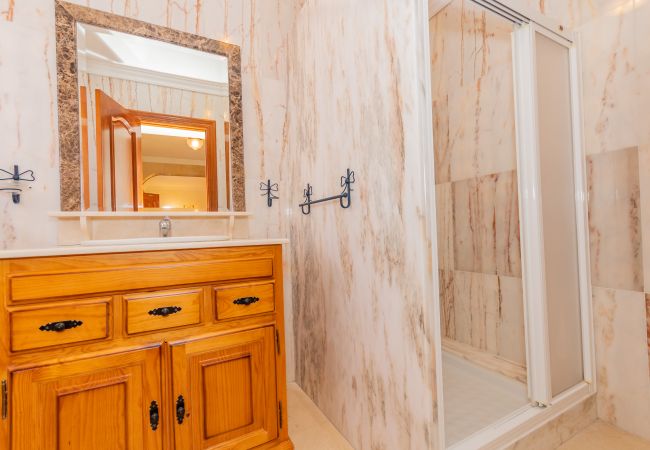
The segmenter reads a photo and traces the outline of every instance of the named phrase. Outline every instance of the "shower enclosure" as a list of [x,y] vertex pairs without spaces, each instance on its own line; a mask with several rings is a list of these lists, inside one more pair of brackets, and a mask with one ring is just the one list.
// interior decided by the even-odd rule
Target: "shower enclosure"
[[498,448],[522,436],[529,429],[575,405],[595,392],[592,343],[584,165],[581,138],[580,92],[575,43],[561,26],[513,6],[516,2],[485,0],[430,0],[429,17],[439,282],[441,349],[437,367],[445,424],[445,446],[455,448]]

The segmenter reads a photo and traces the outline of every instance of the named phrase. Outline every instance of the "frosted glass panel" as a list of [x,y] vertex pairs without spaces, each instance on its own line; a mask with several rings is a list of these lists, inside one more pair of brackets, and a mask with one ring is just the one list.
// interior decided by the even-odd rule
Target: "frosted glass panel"
[[583,381],[583,368],[580,311],[580,293],[579,284],[574,169],[573,156],[569,52],[567,48],[537,32],[536,43],[539,120],[540,164],[547,304],[549,321],[551,376],[551,389],[554,396]]

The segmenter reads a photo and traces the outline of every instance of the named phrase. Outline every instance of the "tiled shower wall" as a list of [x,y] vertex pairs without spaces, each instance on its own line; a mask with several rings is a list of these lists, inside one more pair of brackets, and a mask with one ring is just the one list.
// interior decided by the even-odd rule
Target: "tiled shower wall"
[[522,367],[526,365],[518,205],[511,39],[513,27],[510,23],[467,0],[454,0],[430,18],[430,34],[435,167],[442,330],[444,337],[498,357],[493,364],[499,369],[499,361],[506,360]]
[[650,183],[650,50],[647,31],[650,27],[650,3],[643,0],[610,0],[585,10],[577,31],[581,34],[585,113],[585,133],[589,190],[589,224],[598,375],[598,413],[601,418],[637,435],[650,439],[650,370],[649,366],[650,336]]

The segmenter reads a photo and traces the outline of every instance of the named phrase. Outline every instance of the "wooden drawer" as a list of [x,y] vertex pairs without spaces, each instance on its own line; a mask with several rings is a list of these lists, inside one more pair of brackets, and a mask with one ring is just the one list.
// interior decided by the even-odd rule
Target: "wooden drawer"
[[216,308],[217,319],[225,319],[257,314],[274,311],[275,307],[274,290],[274,284],[271,282],[265,283],[251,284],[220,288],[215,288]]
[[128,334],[133,334],[196,324],[200,323],[201,319],[200,310],[204,292],[202,288],[192,288],[181,290],[172,290],[126,295],[124,297],[126,308],[126,325]]
[[180,263],[153,265],[138,265],[101,269],[80,270],[45,274],[15,275],[10,277],[10,299],[14,302],[29,301],[62,297],[88,295],[111,292],[120,292],[139,289],[154,289],[167,286],[197,284],[255,278],[265,278],[273,275],[273,258],[260,258],[258,259],[191,261]]
[[108,337],[108,325],[110,297],[101,299],[96,299],[91,303],[69,303],[35,309],[14,310],[10,314],[10,327],[11,347],[12,351],[20,351],[101,339]]

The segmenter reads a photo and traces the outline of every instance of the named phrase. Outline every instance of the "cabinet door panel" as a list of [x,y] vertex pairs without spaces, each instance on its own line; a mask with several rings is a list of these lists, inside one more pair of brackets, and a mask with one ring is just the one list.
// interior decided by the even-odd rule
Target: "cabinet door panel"
[[175,440],[177,449],[247,449],[263,444],[276,438],[278,434],[277,413],[274,332],[272,326],[260,329],[200,340],[172,347],[174,399],[182,395],[185,401],[186,415],[182,423],[175,423]]
[[46,449],[69,450],[157,450],[162,448],[162,439],[160,427],[155,431],[150,426],[149,408],[152,401],[161,402],[160,367],[160,350],[157,348],[90,359],[12,373],[12,450],[41,450]]

